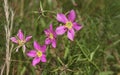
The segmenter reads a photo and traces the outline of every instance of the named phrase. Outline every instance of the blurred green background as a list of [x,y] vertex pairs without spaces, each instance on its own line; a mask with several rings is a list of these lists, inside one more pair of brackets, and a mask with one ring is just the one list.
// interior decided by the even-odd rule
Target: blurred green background
[[[56,14],[61,12],[62,13],[67,13],[72,9],[76,10],[76,14],[77,16],[76,21],[84,27],[81,31],[76,32],[75,38],[76,39],[72,42],[66,38],[66,35],[60,36],[58,36],[57,41],[57,47],[58,48],[54,49],[50,47],[47,48],[47,63],[41,63],[34,67],[31,64],[32,59],[27,57],[26,55],[22,53],[22,49],[21,51],[17,53],[13,51],[12,53],[10,71],[10,75],[120,75],[120,0],[8,0],[9,4],[9,5],[13,10],[15,15],[14,18],[14,23],[12,32],[12,36],[16,35],[18,31],[18,29],[22,29],[26,36],[27,35],[32,35],[33,37],[31,41],[32,42],[27,43],[27,51],[34,48],[32,46],[34,40],[38,41],[41,45],[44,44],[45,37],[44,30],[48,28],[50,23],[52,23],[55,30],[55,28],[61,24],[57,22],[56,18]],[[5,60],[5,33],[4,26],[6,23],[3,5],[4,5],[3,0],[1,0],[0,3],[0,66],[2,66]]]

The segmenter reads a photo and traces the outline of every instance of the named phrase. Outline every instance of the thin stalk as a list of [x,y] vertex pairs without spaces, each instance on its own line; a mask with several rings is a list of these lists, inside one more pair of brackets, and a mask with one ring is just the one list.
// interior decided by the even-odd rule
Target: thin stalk
[[[2,68],[1,73],[1,75],[3,75],[4,69],[6,68],[6,75],[9,75],[10,67],[10,63],[12,48],[13,50],[13,46],[14,45],[10,46],[10,41],[11,33],[13,25],[13,21],[14,15],[13,11],[9,8],[8,3],[8,1],[6,0],[4,0],[4,9],[6,20],[6,25],[4,26],[5,28],[6,40],[6,44],[5,42],[6,46],[6,56],[5,63]],[[6,66],[7,67],[5,67],[5,66]]]
[[95,67],[100,73],[100,70],[96,64],[91,60],[90,59],[86,54],[80,45],[78,41],[77,43],[81,50],[83,54],[92,65],[95,66]]

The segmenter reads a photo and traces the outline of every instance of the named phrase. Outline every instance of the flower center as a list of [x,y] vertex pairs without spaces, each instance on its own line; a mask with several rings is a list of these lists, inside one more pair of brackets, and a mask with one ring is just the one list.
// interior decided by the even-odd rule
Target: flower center
[[20,46],[24,45],[25,41],[23,40],[18,40],[18,42],[19,46]]
[[72,22],[68,21],[67,23],[66,21],[65,27],[68,27],[66,28],[71,29],[73,25]]
[[40,57],[42,56],[42,52],[41,51],[37,51],[37,56]]
[[49,36],[52,40],[54,38],[52,33],[51,32]]

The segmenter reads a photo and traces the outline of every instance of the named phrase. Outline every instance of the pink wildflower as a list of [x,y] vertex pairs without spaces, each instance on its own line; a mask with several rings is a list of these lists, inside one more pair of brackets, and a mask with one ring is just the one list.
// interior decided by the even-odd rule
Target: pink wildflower
[[29,57],[34,57],[33,61],[32,62],[33,67],[34,66],[40,62],[40,61],[45,62],[46,62],[46,55],[45,54],[46,50],[46,46],[45,45],[41,46],[35,41],[34,42],[34,49],[29,51],[27,54]]
[[67,37],[71,40],[72,40],[73,42],[75,33],[74,29],[78,31],[79,30],[83,27],[82,26],[76,22],[74,21],[76,17],[75,11],[73,10],[71,10],[68,15],[68,20],[65,15],[61,13],[57,14],[57,19],[58,21],[63,23],[65,25],[57,27],[56,29],[56,33],[57,35],[61,35],[65,33],[67,30]]
[[47,44],[52,44],[52,47],[55,48],[56,48],[56,34],[54,30],[53,29],[52,24],[50,24],[50,28],[45,30],[46,31],[44,31],[47,37],[45,41],[45,44],[49,45]]
[[17,35],[17,37],[12,37],[10,38],[12,42],[16,43],[17,45],[18,43],[18,46],[16,50],[17,52],[19,48],[22,47],[23,48],[23,52],[25,52],[26,48],[25,43],[29,41],[32,37],[33,36],[28,36],[25,38],[23,33],[20,28]]

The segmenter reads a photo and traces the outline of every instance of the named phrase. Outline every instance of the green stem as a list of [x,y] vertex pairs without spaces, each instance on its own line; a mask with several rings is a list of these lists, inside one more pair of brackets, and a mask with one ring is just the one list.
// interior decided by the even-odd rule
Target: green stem
[[95,67],[100,73],[100,70],[96,64],[90,60],[90,59],[86,54],[80,45],[78,41],[77,42],[77,43],[81,50],[83,54],[94,67],[95,65]]
[[101,70],[99,68],[94,62],[90,61],[89,61],[94,67],[95,65],[95,67],[100,73]]
[[89,60],[88,56],[86,54],[83,50],[78,41],[77,42],[77,43],[81,50],[84,56]]

